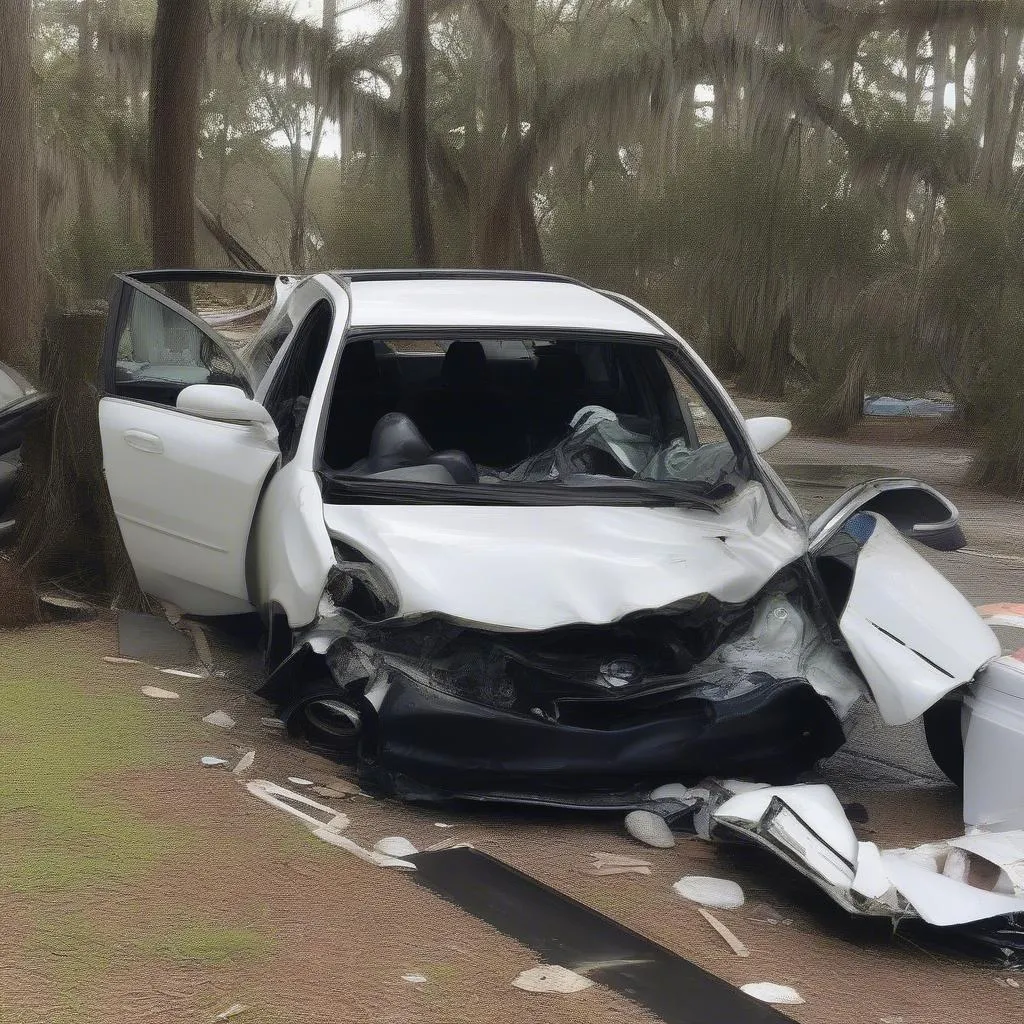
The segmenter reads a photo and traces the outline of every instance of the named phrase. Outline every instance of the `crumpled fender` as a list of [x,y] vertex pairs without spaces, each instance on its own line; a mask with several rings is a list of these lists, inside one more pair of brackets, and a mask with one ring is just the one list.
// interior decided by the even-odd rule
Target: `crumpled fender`
[[839,620],[840,629],[871,690],[883,720],[891,726],[911,722],[948,693],[972,681],[983,667],[1000,655],[999,640],[964,596],[917,552],[885,518],[873,513],[859,513],[848,528],[859,532],[860,551],[857,557],[851,590]]

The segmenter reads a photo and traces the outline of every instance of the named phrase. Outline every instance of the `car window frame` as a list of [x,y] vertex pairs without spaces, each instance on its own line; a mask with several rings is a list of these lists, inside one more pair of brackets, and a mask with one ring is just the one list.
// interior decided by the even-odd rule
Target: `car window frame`
[[[111,297],[101,364],[100,392],[104,396],[167,409],[177,409],[176,405],[170,405],[137,397],[127,397],[117,394],[116,368],[118,347],[127,317],[131,309],[134,292],[140,293],[175,313],[196,329],[225,356],[233,367],[247,397],[252,399],[256,390],[246,366],[212,327],[188,309],[134,275],[121,274],[116,276]],[[181,271],[176,279],[172,274],[164,277],[150,271],[160,280],[189,280],[199,281],[213,279],[199,273],[194,277],[188,277]]]

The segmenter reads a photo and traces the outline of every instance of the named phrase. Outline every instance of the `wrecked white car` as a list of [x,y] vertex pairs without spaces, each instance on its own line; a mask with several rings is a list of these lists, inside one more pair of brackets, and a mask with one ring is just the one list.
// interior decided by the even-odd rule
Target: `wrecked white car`
[[[789,422],[772,417],[745,420],[708,368],[666,324],[628,299],[544,274],[401,271],[322,274],[299,280],[224,273],[149,272],[119,277],[107,339],[100,410],[105,473],[124,540],[143,590],[198,615],[262,614],[272,675],[263,691],[293,732],[358,763],[364,784],[411,798],[458,797],[628,808],[659,782],[718,775],[786,783],[844,743],[843,718],[863,695],[894,726],[930,714],[933,751],[953,776],[963,758],[959,714],[995,690],[1022,693],[1021,673],[1001,659],[997,638],[969,604],[904,538],[947,549],[963,545],[956,509],[933,489],[909,480],[884,480],[856,488],[810,525],[761,454],[787,434]],[[218,280],[259,283],[273,292],[272,309],[256,339],[239,343],[188,308],[196,288]]]

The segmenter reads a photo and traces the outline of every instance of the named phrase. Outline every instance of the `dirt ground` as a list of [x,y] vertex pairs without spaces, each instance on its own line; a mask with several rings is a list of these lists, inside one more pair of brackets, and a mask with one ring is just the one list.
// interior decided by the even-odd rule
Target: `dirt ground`
[[[313,837],[298,822],[252,798],[227,768],[201,766],[203,754],[234,761],[248,749],[257,752],[249,777],[353,786],[347,772],[260,722],[269,710],[252,692],[259,682],[259,661],[243,643],[207,630],[218,675],[204,680],[163,674],[150,665],[107,663],[118,651],[115,617],[105,612],[93,621],[44,625],[0,635],[0,726],[6,755],[0,767],[0,915],[0,1022],[206,1022],[236,1002],[247,1006],[241,1024],[380,1022],[644,1021],[641,1009],[599,985],[576,995],[534,995],[510,987],[517,974],[538,963],[536,955],[420,888],[405,874],[372,867]],[[670,851],[640,848],[623,830],[620,818],[486,809],[419,808],[357,795],[328,800],[352,818],[349,836],[367,846],[386,835],[403,835],[421,848],[447,838],[468,842],[608,915],[736,985],[762,980],[795,986],[807,1002],[785,1011],[800,1022],[933,1024],[957,1020],[1012,1020],[1024,1013],[1024,989],[1007,985],[1008,973],[940,952],[909,931],[849,918],[801,878],[761,852],[682,840]],[[794,439],[772,454],[779,465],[877,465],[934,470],[961,506],[973,554],[937,555],[937,563],[976,600],[1024,598],[1020,505],[971,496],[957,449],[911,442],[880,448]],[[890,734],[865,714],[849,748],[823,769],[845,799],[857,799],[869,810],[862,836],[885,846],[910,845],[960,832],[958,794],[940,781],[917,732]],[[671,885],[686,873],[731,877],[743,886],[748,902],[720,917],[750,949],[750,958],[738,959]],[[592,877],[583,872],[597,850],[641,856],[653,863],[651,876]],[[816,481],[794,485],[806,507],[823,506],[837,491]],[[226,710],[238,723],[229,733],[201,722],[213,710]],[[181,699],[161,701],[141,695],[145,684],[177,690]],[[426,976],[423,984],[401,980],[406,973]]]

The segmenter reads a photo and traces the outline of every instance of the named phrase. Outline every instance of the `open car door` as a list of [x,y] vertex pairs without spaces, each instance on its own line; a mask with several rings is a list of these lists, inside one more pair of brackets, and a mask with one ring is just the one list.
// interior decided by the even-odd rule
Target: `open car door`
[[[155,275],[122,276],[112,300],[102,367],[102,392],[99,414],[105,476],[122,536],[142,589],[191,613],[211,615],[243,613],[251,610],[246,574],[246,558],[252,521],[264,484],[279,459],[276,431],[266,411],[254,401],[251,379],[228,339],[186,307],[199,284],[215,275],[167,273],[167,292],[158,290]],[[216,280],[252,281],[253,275],[215,274]]]

